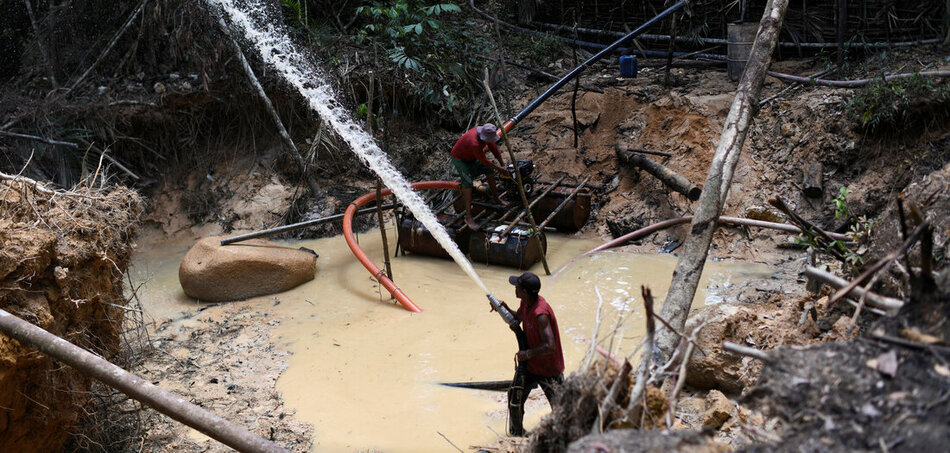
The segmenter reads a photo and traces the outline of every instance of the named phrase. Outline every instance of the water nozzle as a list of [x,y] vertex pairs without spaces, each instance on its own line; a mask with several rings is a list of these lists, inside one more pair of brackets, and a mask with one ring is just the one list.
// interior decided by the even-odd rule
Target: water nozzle
[[517,326],[518,322],[513,313],[503,305],[502,305],[500,301],[491,294],[486,294],[492,306],[499,314],[504,321],[511,327]]

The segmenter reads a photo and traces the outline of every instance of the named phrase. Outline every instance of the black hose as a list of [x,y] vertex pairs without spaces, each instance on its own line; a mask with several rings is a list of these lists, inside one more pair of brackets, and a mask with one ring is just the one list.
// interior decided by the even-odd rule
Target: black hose
[[585,68],[598,61],[611,52],[620,47],[624,42],[636,37],[661,20],[684,6],[688,3],[688,0],[683,0],[676,3],[623,37],[606,47],[583,63],[572,70],[549,88],[520,112],[509,120],[510,128],[519,122],[557,91],[572,78]]

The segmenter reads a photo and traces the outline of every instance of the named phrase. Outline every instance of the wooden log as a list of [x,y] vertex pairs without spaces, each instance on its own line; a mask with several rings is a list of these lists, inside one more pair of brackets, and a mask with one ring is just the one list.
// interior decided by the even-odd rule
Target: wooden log
[[643,169],[658,179],[666,185],[675,191],[682,194],[692,201],[698,200],[701,194],[701,189],[694,185],[689,180],[666,167],[646,157],[630,151],[618,151],[617,154],[619,159],[623,162]]
[[811,198],[820,198],[823,194],[823,170],[821,162],[812,162],[806,166],[803,179],[803,191],[805,196]]
[[[725,121],[690,228],[681,257],[676,266],[668,294],[660,315],[676,328],[683,328],[703,270],[713,236],[718,226],[717,220],[726,201],[738,160],[756,111],[762,87],[782,26],[789,0],[769,0],[760,23],[760,27],[728,115]],[[658,363],[665,363],[679,343],[679,337],[669,329],[661,328],[657,334]]]

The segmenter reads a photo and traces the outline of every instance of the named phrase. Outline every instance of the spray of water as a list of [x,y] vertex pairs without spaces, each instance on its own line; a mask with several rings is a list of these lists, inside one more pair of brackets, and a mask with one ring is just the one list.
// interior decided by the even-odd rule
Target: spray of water
[[260,0],[207,0],[214,7],[216,2],[229,17],[231,23],[256,47],[264,61],[272,66],[307,99],[311,108],[332,127],[366,165],[378,175],[394,194],[426,227],[456,262],[485,293],[489,291],[472,266],[422,199],[395,168],[371,136],[355,123],[347,111],[336,101],[331,88],[317,68],[296,49],[283,27],[277,24],[264,3]]

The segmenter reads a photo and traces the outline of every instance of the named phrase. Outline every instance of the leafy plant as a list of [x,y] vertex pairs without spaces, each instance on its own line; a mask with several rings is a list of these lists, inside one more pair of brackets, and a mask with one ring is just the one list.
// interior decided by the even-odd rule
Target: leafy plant
[[300,0],[280,0],[279,4],[285,11],[287,15],[295,25],[302,26],[306,25],[306,17],[304,11],[304,7]]
[[847,203],[846,198],[852,191],[844,187],[841,187],[838,196],[833,200],[835,204],[835,219],[847,219],[849,214],[849,209]]
[[462,21],[459,15],[461,8],[453,3],[426,4],[418,0],[390,0],[386,1],[376,1],[370,6],[362,6],[356,9],[356,14],[365,22],[359,29],[354,39],[357,43],[381,48],[388,59],[397,68],[406,73],[404,79],[409,86],[411,93],[424,105],[438,111],[443,109],[452,112],[459,97],[471,98],[479,92],[478,86],[480,65],[470,56],[477,54],[477,49],[487,45],[478,38],[467,32],[469,24]]
[[950,111],[950,87],[934,85],[931,81],[917,74],[913,76],[889,82],[882,80],[874,81],[858,92],[849,101],[847,107],[852,119],[859,127],[872,134],[896,134],[922,127],[928,127],[934,122],[946,117]]

